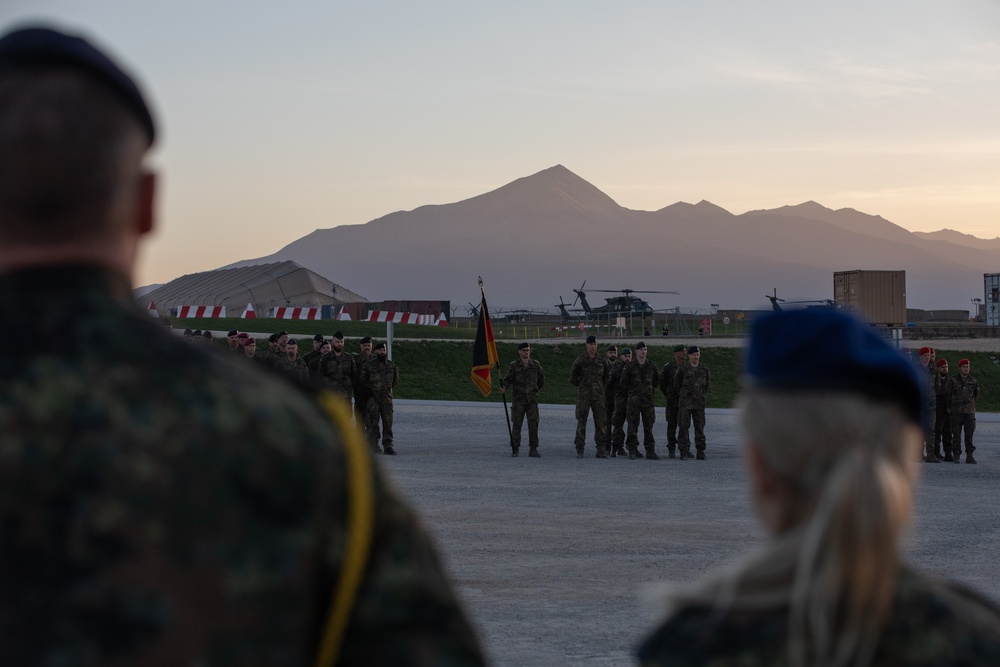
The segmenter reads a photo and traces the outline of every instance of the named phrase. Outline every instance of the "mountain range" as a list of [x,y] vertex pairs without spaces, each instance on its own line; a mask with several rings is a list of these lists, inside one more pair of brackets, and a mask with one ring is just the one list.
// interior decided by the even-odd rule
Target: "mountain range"
[[813,202],[735,215],[705,200],[694,204],[679,202],[655,211],[629,210],[560,164],[468,200],[392,213],[364,224],[318,229],[268,256],[234,263],[225,268],[290,259],[372,300],[405,299],[451,300],[455,307],[478,301],[477,276],[483,277],[489,302],[497,307],[551,308],[561,299],[574,300],[573,290],[586,280],[588,299],[593,307],[603,302],[596,290],[677,291],[679,295],[644,294],[654,308],[706,309],[713,303],[723,308],[754,309],[770,307],[765,295],[773,292],[789,301],[832,299],[834,271],[855,270],[906,270],[908,308],[969,310],[971,297],[983,297],[983,273],[1000,272],[1000,239],[984,240],[949,230],[915,234],[879,216],[848,208],[832,210]]

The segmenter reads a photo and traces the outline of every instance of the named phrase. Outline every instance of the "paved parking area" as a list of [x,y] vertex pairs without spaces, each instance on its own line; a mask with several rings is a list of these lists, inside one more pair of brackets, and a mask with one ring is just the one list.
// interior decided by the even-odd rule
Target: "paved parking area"
[[[741,458],[735,411],[707,410],[708,461],[595,459],[591,427],[585,459],[576,459],[572,440],[576,424],[572,406],[541,405],[541,459],[526,458],[526,436],[521,458],[510,458],[502,405],[397,400],[395,425],[397,457],[381,457],[380,463],[427,522],[494,665],[631,665],[634,647],[655,622],[659,607],[650,593],[661,583],[688,583],[713,568],[735,561],[760,544],[765,535],[752,513]],[[960,579],[1000,601],[1000,483],[1000,416],[980,414],[976,435],[979,465],[923,464],[916,520],[905,549],[911,561],[925,569]],[[656,433],[665,443],[665,426],[659,421]]]

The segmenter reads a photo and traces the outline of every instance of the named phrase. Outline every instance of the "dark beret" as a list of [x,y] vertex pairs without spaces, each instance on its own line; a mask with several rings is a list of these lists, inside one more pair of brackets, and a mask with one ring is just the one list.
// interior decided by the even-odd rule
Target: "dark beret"
[[202,333],[202,337],[207,339],[211,339],[214,337],[213,336],[210,330],[204,330]]
[[318,342],[322,342],[326,339],[324,339],[324,335],[322,333],[318,333],[314,335],[313,340],[313,341]]
[[621,350],[620,354],[623,356],[632,354],[632,352],[630,348],[625,347]]
[[384,342],[380,342],[376,344],[375,344],[373,348],[373,350],[386,349],[386,343]]
[[755,319],[746,358],[746,373],[748,385],[777,391],[832,391],[858,393],[876,400],[894,403],[900,407],[908,418],[917,424],[921,424],[923,403],[922,394],[925,384],[914,365],[875,332],[873,328],[848,314],[826,309],[807,309],[772,313]]
[[340,331],[335,331],[332,337],[337,339],[339,340],[343,340],[344,336],[342,332]]
[[523,349],[530,348],[530,344],[527,342],[523,342],[518,345],[518,349],[519,351]]
[[82,37],[70,35],[45,27],[26,27],[8,33],[0,39],[0,70],[31,69],[35,70],[69,68],[89,75],[104,85],[123,102],[141,124],[147,137],[148,145],[152,145],[156,136],[153,118],[141,92],[134,80],[105,54]]
[[596,337],[593,335],[591,335],[586,338],[586,342],[587,344],[591,344],[596,343]]
[[614,344],[612,344],[607,346],[606,351],[617,351],[617,346]]
[[366,336],[362,338],[361,337],[360,343],[363,344],[370,343],[372,342],[372,338],[370,336]]
[[700,350],[698,346],[693,345],[687,348],[687,354],[689,354],[700,353]]
[[635,346],[636,350],[640,349],[644,349],[647,347],[646,346],[645,342],[641,341],[639,341]]
[[681,352],[685,351],[685,346],[682,344],[678,344],[674,346],[672,351],[675,353],[677,352]]
[[279,333],[272,333],[268,338],[269,342],[273,342],[272,343],[277,341],[279,337]]
[[237,331],[239,330],[231,330],[227,333],[227,337],[230,337],[237,336],[239,332]]

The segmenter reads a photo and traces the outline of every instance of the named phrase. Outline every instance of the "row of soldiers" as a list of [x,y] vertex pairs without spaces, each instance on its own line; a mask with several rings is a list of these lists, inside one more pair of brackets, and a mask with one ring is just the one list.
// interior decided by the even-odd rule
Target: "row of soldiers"
[[[608,345],[603,357],[598,355],[596,336],[586,338],[586,351],[572,363],[569,380],[578,390],[576,409],[577,425],[574,443],[578,458],[583,458],[588,416],[593,414],[597,458],[622,457],[657,460],[653,430],[655,419],[655,391],[658,387],[666,397],[667,445],[669,458],[691,459],[689,428],[694,424],[696,459],[705,460],[706,438],[704,433],[706,397],[710,387],[710,370],[700,361],[700,348],[677,345],[673,348],[674,358],[660,370],[647,357],[647,345],[641,341],[636,345],[634,360],[630,348],[623,348],[619,358],[617,345]],[[538,393],[544,385],[544,375],[540,363],[530,358],[531,348],[528,342],[518,345],[519,359],[511,362],[501,384],[501,392],[511,388],[513,393],[511,410],[512,424],[511,438],[512,456],[519,456],[523,419],[528,416],[529,457],[540,457],[538,437]],[[639,451],[638,430],[642,424],[644,453]]]
[[373,452],[395,456],[393,426],[393,389],[399,382],[398,366],[387,357],[387,345],[383,342],[374,344],[370,336],[360,339],[360,350],[356,354],[346,353],[343,333],[337,330],[329,340],[319,333],[313,336],[311,351],[300,357],[298,341],[289,338],[289,334],[283,331],[272,334],[268,340],[269,348],[261,356],[256,353],[257,341],[248,333],[232,330],[227,335],[230,350],[244,355],[280,372],[286,373],[297,381],[326,389],[340,396],[349,403],[353,401],[355,422],[363,428]]
[[925,405],[928,416],[925,426],[925,462],[936,463],[942,461],[960,463],[964,435],[966,463],[975,464],[973,437],[976,425],[976,402],[979,396],[978,380],[972,375],[970,361],[964,358],[958,361],[958,373],[949,376],[949,365],[947,359],[936,359],[936,351],[928,345],[919,349],[919,361],[928,382]]

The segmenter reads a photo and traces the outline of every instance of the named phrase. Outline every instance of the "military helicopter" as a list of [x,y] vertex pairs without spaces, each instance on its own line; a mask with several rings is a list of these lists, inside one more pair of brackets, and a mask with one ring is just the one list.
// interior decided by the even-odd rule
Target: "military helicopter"
[[583,309],[588,315],[630,315],[637,314],[644,315],[653,313],[653,307],[647,302],[634,294],[680,294],[676,291],[635,290],[631,289],[611,290],[591,290],[592,292],[613,293],[621,294],[620,296],[605,298],[606,304],[595,308],[590,306],[587,301],[584,289],[586,281],[584,281],[580,288],[574,290]]
[[806,307],[810,307],[835,308],[835,302],[829,299],[819,300],[787,301],[776,296],[776,288],[773,288],[773,295],[764,295],[771,303],[773,311],[782,311],[783,309],[779,304],[779,302],[789,304],[818,304]]
[[[579,313],[585,313],[586,311],[579,309],[574,309],[573,312],[578,314],[572,314],[568,309],[561,295],[559,304],[554,304],[554,307],[558,308],[563,321],[576,320],[585,320],[587,315]],[[573,306],[576,303],[575,300]]]

